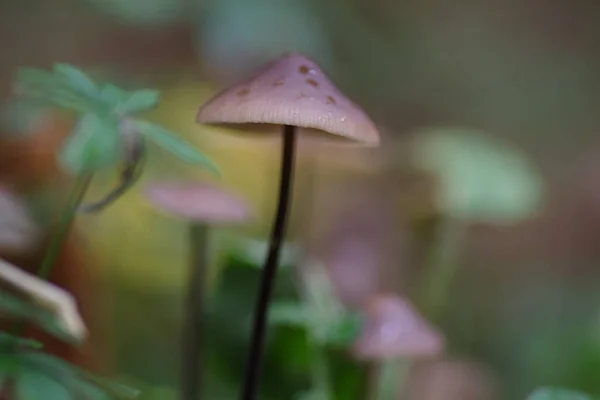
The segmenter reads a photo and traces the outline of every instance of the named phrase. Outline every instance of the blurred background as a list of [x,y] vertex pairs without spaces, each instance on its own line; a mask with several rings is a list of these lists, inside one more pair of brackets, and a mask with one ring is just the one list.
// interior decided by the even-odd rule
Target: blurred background
[[[146,399],[176,399],[181,303],[187,272],[186,223],[155,211],[144,198],[144,186],[155,180],[213,181],[243,197],[257,212],[252,224],[215,231],[209,318],[206,367],[210,399],[233,399],[240,383],[248,335],[248,320],[275,205],[280,162],[278,147],[257,140],[235,138],[221,131],[194,123],[197,109],[214,94],[286,51],[300,51],[319,63],[338,87],[368,112],[381,130],[382,146],[374,149],[300,146],[288,240],[322,262],[343,305],[357,311],[377,294],[393,292],[410,300],[444,336],[447,348],[439,357],[418,361],[408,380],[411,399],[521,399],[540,385],[566,386],[600,396],[600,245],[600,48],[600,2],[578,0],[497,1],[485,0],[254,0],[0,0],[0,92],[3,102],[0,131],[0,184],[11,189],[29,207],[42,231],[46,232],[59,211],[69,179],[56,164],[56,153],[73,126],[73,117],[55,110],[21,105],[11,95],[15,71],[20,66],[50,67],[55,61],[78,65],[97,79],[131,88],[148,87],[162,90],[161,106],[147,116],[189,140],[221,166],[220,178],[184,164],[152,146],[142,181],[103,214],[81,217],[64,248],[53,280],[76,295],[93,335],[83,350],[52,343],[51,351],[105,375],[122,377],[141,388]],[[313,354],[306,342],[307,331],[291,325],[271,328],[262,399],[291,399],[309,389]],[[370,367],[340,347],[326,350],[335,399],[364,399]],[[427,312],[421,292],[440,264],[453,266],[455,272],[436,314]],[[43,254],[45,235],[27,250],[0,247],[0,256],[33,270]],[[297,299],[297,280],[288,268],[280,275],[278,297]],[[96,177],[89,198],[99,197],[116,183],[117,172]],[[287,264],[301,269],[302,260],[292,257]]]

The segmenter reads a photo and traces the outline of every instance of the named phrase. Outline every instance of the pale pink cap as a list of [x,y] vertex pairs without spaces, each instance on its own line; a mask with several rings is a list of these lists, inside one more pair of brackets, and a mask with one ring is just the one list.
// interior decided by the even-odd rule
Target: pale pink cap
[[365,310],[366,324],[362,334],[354,345],[353,352],[357,358],[362,359],[412,358],[430,357],[440,354],[444,347],[444,339],[428,322],[424,320],[408,301],[399,296],[393,295],[379,295],[367,303]]
[[[346,97],[329,79],[319,66],[313,61],[298,53],[287,53],[261,70],[251,78],[219,93],[199,110],[196,122],[210,124],[269,124],[298,126],[305,130],[330,133],[340,138],[367,145],[379,145],[380,133],[371,119],[361,108]],[[259,126],[252,126],[252,130],[258,130]]]
[[212,224],[219,224],[242,223],[252,218],[253,213],[249,205],[241,198],[223,189],[211,184],[201,183],[181,183],[165,182],[152,184],[147,191],[147,197],[151,203],[163,210],[191,221]]

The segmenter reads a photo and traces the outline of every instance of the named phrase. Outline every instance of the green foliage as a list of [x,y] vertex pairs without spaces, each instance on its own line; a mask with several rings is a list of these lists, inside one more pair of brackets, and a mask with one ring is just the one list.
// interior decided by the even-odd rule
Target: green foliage
[[527,397],[527,400],[592,400],[592,398],[586,394],[568,389],[547,387],[536,389],[532,394]]
[[185,141],[172,134],[172,133],[158,125],[147,121],[133,121],[134,126],[133,128],[161,147],[169,151],[181,159],[192,164],[198,164],[206,166],[214,172],[218,174],[218,167],[209,159],[204,155],[193,148]]
[[214,163],[191,145],[159,126],[149,122],[132,119],[134,115],[153,109],[158,105],[160,98],[159,91],[148,89],[127,91],[111,84],[99,85],[78,68],[65,64],[55,64],[53,72],[31,68],[22,68],[17,75],[16,91],[21,94],[45,103],[83,114],[78,123],[72,136],[63,147],[60,157],[61,164],[70,173],[94,172],[113,166],[119,159],[122,152],[122,136],[142,134],[186,162],[205,166],[214,172],[218,171]]
[[[116,384],[106,381],[102,384],[92,382],[82,370],[60,359],[40,351],[33,347],[39,347],[36,343],[6,334],[1,334],[0,342],[0,382],[4,382],[8,379],[13,380],[16,393],[15,400],[35,400],[39,399],[58,400],[77,400],[84,398],[91,400],[108,400],[114,397],[109,394]],[[132,389],[119,391],[119,398],[135,398],[138,393]]]
[[[233,243],[231,243],[231,254],[237,259],[257,268],[262,268],[267,256],[269,246],[269,242],[266,240],[244,237],[237,237]],[[294,243],[285,243],[281,250],[279,265],[279,268],[285,268],[289,267],[297,262],[299,258],[299,249]]]
[[540,205],[542,194],[542,186],[541,179],[525,157],[521,155],[515,150],[497,143],[483,135],[465,130],[449,129],[441,129],[422,133],[415,149],[415,163],[420,167],[436,175],[440,181],[439,205],[443,212],[452,217],[467,220],[497,223],[517,221],[528,217],[535,213]]
[[[22,300],[18,297],[5,292],[0,292],[0,314],[6,314],[14,318],[21,320],[26,320],[34,323],[48,333],[63,341],[74,344],[78,343],[78,339],[74,337],[65,329],[64,324],[57,320],[56,315],[51,312]],[[11,339],[0,332],[0,343],[4,340],[5,342]]]
[[120,137],[118,133],[118,124],[116,120],[107,118],[103,119],[96,114],[87,112],[78,122],[73,133],[67,141],[60,155],[60,160],[61,164],[66,170],[75,175],[83,173],[90,173],[107,168],[115,164],[119,158],[121,143]]

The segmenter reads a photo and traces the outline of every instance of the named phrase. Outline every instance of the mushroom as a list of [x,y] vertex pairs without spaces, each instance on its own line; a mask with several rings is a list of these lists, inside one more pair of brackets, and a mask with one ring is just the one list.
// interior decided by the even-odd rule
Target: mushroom
[[147,194],[149,201],[162,210],[175,215],[190,222],[189,233],[191,249],[185,316],[184,321],[182,343],[182,367],[181,400],[196,400],[201,398],[201,369],[203,310],[204,289],[206,273],[208,238],[208,226],[215,224],[223,225],[240,224],[250,219],[252,214],[250,209],[243,200],[231,193],[210,184],[190,183],[155,183],[148,189]]
[[38,237],[38,230],[29,213],[22,203],[8,188],[0,186],[0,250],[15,251],[19,252],[30,248]]
[[242,398],[246,400],[256,399],[257,395],[268,311],[273,285],[277,272],[279,254],[285,235],[293,175],[297,129],[303,128],[303,137],[327,141],[336,138],[343,142],[377,145],[379,141],[379,131],[366,113],[346,97],[327,77],[320,67],[313,61],[298,53],[287,53],[248,79],[218,94],[200,109],[197,116],[197,122],[207,124],[234,124],[242,131],[248,123],[254,128],[263,128],[261,132],[272,132],[276,125],[282,125],[283,138],[281,176],[277,211],[270,239],[270,250],[265,263],[254,313],[254,320],[250,351],[247,364]]
[[365,309],[365,326],[362,333],[353,346],[352,352],[357,359],[379,363],[377,382],[373,399],[395,399],[400,389],[398,382],[401,378],[405,379],[410,367],[410,361],[415,359],[432,357],[441,353],[444,348],[444,339],[428,322],[424,320],[408,301],[397,295],[383,294],[377,296],[367,303]]

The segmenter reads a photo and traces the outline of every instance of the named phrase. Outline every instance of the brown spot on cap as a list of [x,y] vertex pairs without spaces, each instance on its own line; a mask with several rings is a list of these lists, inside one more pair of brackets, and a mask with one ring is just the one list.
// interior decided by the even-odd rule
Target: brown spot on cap
[[251,91],[247,88],[245,88],[243,89],[238,92],[237,93],[238,96],[245,96],[249,94],[250,92]]
[[330,96],[327,96],[327,104],[333,104],[333,105],[337,104],[337,103],[334,97]]
[[307,83],[312,86],[317,87],[319,86],[319,84],[316,80],[312,79],[307,79],[306,82]]
[[299,67],[299,71],[300,73],[305,75],[309,73],[310,72],[310,68],[308,66],[304,65],[303,65]]
[[274,81],[272,85],[277,87],[278,86],[283,86],[285,82],[284,81],[283,79],[279,79],[279,80]]

